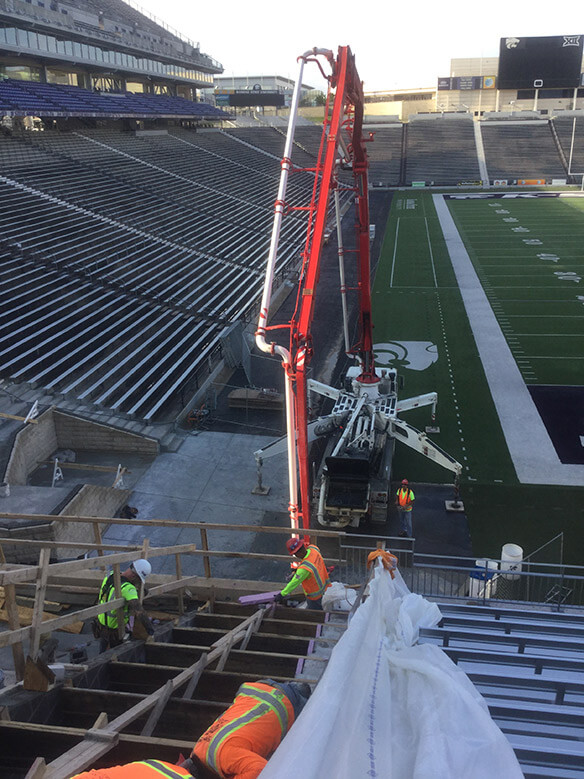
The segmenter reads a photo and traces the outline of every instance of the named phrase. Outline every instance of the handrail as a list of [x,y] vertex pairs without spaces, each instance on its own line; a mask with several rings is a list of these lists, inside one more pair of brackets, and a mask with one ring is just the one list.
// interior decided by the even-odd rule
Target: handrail
[[[73,572],[90,568],[102,567],[105,562],[109,565],[131,562],[136,558],[135,550],[100,557],[54,563],[47,566],[50,575]],[[0,570],[0,585],[20,583],[35,580],[40,572],[40,565],[7,570]],[[153,557],[192,552],[196,551],[196,544],[185,544],[160,548],[148,547],[148,556]]]
[[[138,526],[173,527],[205,529],[209,530],[214,529],[232,531],[250,531],[256,533],[268,533],[290,535],[297,533],[293,528],[287,527],[244,525],[237,525],[221,523],[215,523],[195,522],[165,519],[134,519],[64,515],[42,514],[31,514],[8,512],[0,512],[0,519],[19,519],[43,522],[68,522]],[[316,529],[310,529],[310,535],[317,537],[346,537],[350,535],[343,531],[336,531]]]

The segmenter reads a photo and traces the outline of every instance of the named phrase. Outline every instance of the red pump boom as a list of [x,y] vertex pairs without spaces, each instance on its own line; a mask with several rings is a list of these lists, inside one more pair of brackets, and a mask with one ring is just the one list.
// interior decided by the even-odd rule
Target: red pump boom
[[[301,517],[303,529],[310,528],[310,470],[307,426],[308,406],[306,373],[312,354],[311,329],[331,192],[339,186],[337,174],[340,162],[352,167],[357,218],[357,234],[356,247],[360,312],[358,342],[349,350],[359,360],[361,371],[357,381],[371,385],[379,381],[375,372],[372,333],[370,283],[370,244],[366,141],[363,137],[363,91],[350,47],[339,47],[337,59],[329,50],[314,49],[299,57],[300,71],[293,98],[279,192],[275,205],[274,227],[256,341],[261,350],[281,355],[287,378],[286,388],[291,525],[298,528]],[[294,210],[306,210],[305,206],[296,208],[284,202],[288,174],[294,170],[290,160],[303,65],[313,60],[321,67],[316,55],[326,56],[333,72],[327,78],[328,86],[323,129],[316,169],[312,200],[308,209],[309,216],[296,307],[289,325],[289,349],[266,341],[267,325],[272,282],[282,216]],[[300,507],[298,503],[296,484],[298,474],[300,485]]]

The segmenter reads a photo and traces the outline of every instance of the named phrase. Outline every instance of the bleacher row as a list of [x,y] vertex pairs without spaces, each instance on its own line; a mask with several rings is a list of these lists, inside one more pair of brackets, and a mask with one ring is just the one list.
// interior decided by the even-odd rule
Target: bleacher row
[[[405,124],[371,127],[375,141],[366,147],[370,158],[370,181],[373,185],[396,186],[408,186],[418,181],[439,186],[455,186],[463,182],[474,182],[482,180],[475,136],[476,125],[470,117],[437,117],[430,120],[415,120]],[[501,179],[509,181],[524,179],[563,179],[567,177],[572,142],[573,116],[536,121],[487,121],[479,123],[478,129],[482,137],[487,172],[490,181]],[[580,175],[584,169],[584,117],[578,117],[574,141],[571,171]]]
[[[248,128],[194,132],[177,128],[165,135],[139,136],[115,130],[86,130],[71,133],[39,132],[0,138],[0,319],[3,336],[0,345],[0,376],[151,421],[164,417],[178,391],[208,366],[209,357],[217,354],[225,326],[249,315],[261,292],[279,176],[279,164],[286,136],[281,128]],[[437,179],[476,180],[479,176],[472,152],[474,138],[471,123],[457,118],[448,129],[448,120],[412,122],[406,131],[400,126],[377,129],[374,143],[369,144],[372,184],[381,169],[386,177],[398,177],[406,164],[411,176]],[[546,124],[504,126],[483,124],[483,140],[488,164],[500,177],[530,176],[525,160],[547,160],[545,142],[555,142]],[[284,218],[278,274],[297,265],[305,231],[304,217],[293,213]],[[298,127],[292,161],[297,168],[314,168],[320,137],[319,126]],[[305,205],[311,200],[313,173],[298,171],[291,176],[287,199],[291,205]],[[571,120],[554,120],[558,139],[571,140]],[[507,130],[522,141],[522,158],[509,151]],[[413,149],[425,162],[414,165]],[[438,125],[442,132],[431,141],[431,133]],[[538,175],[555,175],[548,167]]]
[[[584,617],[580,611],[558,613],[537,609],[522,609],[506,604],[483,606],[450,602],[439,602],[443,618],[438,627],[421,629],[420,643],[436,643],[466,673],[484,698],[491,716],[504,733],[516,754],[526,778],[544,777],[551,779],[581,779],[584,773],[584,644]],[[472,738],[472,733],[461,733],[461,738]]]
[[[0,375],[147,420],[159,419],[177,391],[204,366],[211,352],[217,349],[225,326],[249,313],[261,293],[279,176],[277,159],[233,134],[174,130],[170,135],[141,138],[117,131],[95,131],[79,134],[30,133],[21,138],[0,138],[0,319],[3,336],[0,345]],[[293,213],[284,219],[277,274],[297,264],[306,229],[304,218]],[[294,205],[307,205],[312,192],[313,174],[298,172],[291,176],[287,199]],[[299,147],[293,158],[298,168],[313,157]],[[318,140],[319,128],[307,128]]]
[[18,115],[27,114],[44,117],[74,116],[87,117],[124,116],[136,118],[147,118],[178,117],[215,120],[230,118],[227,113],[211,105],[201,102],[195,102],[178,97],[127,92],[114,94],[94,92],[74,86],[39,83],[35,82],[6,79],[0,82],[0,114],[11,114]]

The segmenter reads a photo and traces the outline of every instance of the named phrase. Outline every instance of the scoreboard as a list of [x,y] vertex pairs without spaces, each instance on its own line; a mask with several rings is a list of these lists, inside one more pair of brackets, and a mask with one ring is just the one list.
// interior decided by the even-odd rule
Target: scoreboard
[[502,38],[500,42],[499,69],[497,87],[501,89],[574,88],[580,86],[584,35],[561,35],[559,36],[529,37],[512,37]]

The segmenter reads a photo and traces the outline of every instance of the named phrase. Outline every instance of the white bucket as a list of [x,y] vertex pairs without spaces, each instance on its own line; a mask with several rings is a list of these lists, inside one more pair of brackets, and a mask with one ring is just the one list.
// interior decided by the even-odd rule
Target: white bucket
[[507,543],[502,547],[501,558],[501,571],[506,573],[503,574],[504,578],[511,580],[516,580],[520,578],[517,574],[507,572],[518,572],[522,570],[523,552],[523,548],[513,543]]
[[475,562],[475,567],[472,571],[469,577],[469,597],[477,598],[490,597],[495,593],[496,587],[496,581],[492,580],[498,570],[498,564],[495,560],[477,559]]

